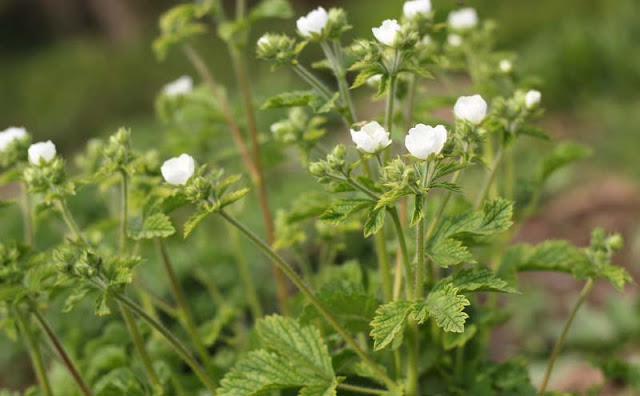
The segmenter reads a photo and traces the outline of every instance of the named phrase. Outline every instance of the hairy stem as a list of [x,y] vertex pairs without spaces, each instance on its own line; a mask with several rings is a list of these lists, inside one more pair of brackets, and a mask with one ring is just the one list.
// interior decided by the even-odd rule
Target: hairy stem
[[296,65],[292,65],[293,70],[306,82],[311,86],[320,92],[327,101],[332,98],[333,94],[329,88],[307,69],[303,65],[299,64],[294,64]]
[[377,389],[360,386],[347,384],[343,383],[337,384],[337,388],[342,389],[349,391],[363,394],[380,395],[384,395],[388,393],[387,391],[381,389]]
[[178,317],[181,319],[202,362],[206,362],[210,359],[207,349],[198,332],[196,324],[194,320],[192,312],[189,306],[182,286],[173,268],[170,257],[163,239],[155,239],[156,247],[161,257],[164,269],[170,282],[170,286],[178,307]]
[[31,330],[23,313],[17,307],[13,310],[15,315],[19,329],[23,333],[26,344],[40,388],[44,396],[51,396],[53,395],[44,363],[37,340]]
[[53,349],[58,353],[68,371],[71,375],[83,394],[87,396],[92,396],[92,392],[79,372],[61,342],[51,328],[47,321],[37,308],[33,302],[31,305],[31,309],[39,324],[42,329],[48,337]]
[[243,253],[241,242],[238,236],[238,231],[234,227],[228,226],[229,232],[234,248],[234,253],[239,269],[239,274],[245,290],[247,301],[251,310],[254,320],[263,317],[263,312],[262,307],[258,298],[256,287],[250,272],[247,261]]
[[119,246],[121,254],[126,252],[128,214],[128,189],[129,184],[128,175],[123,170],[121,173],[121,214],[119,242]]
[[[398,239],[400,245],[400,249],[404,271],[404,276],[407,281],[405,283],[406,294],[408,299],[411,300],[413,299],[413,290],[410,286],[410,279],[413,279],[410,258],[407,247],[403,228],[397,210],[394,208],[390,209],[390,214],[394,223],[395,228]],[[395,276],[401,278],[401,272],[397,271]]]
[[[216,394],[216,388],[214,382],[194,358],[184,345],[167,329],[160,323],[153,318],[140,307],[123,294],[117,291],[109,290],[113,297],[136,314],[150,325],[164,337],[185,362],[193,371],[210,392],[214,395]],[[104,285],[97,285],[104,290]]]
[[389,389],[396,389],[397,385],[363,349],[359,345],[355,339],[344,329],[304,281],[281,256],[274,252],[268,244],[261,239],[243,224],[228,214],[223,209],[219,213],[223,218],[235,227],[258,247],[262,250],[263,253],[277,263],[282,270],[292,282],[310,301],[318,310],[329,324],[340,334],[343,339],[372,371],[377,376],[387,385]]
[[328,42],[323,40],[319,43],[327,59],[331,65],[338,84],[339,91],[344,105],[346,107],[346,111],[344,115],[348,124],[353,124],[356,118],[355,112],[346,78],[346,73],[341,56],[336,52],[340,49],[335,44],[333,50]]
[[145,374],[151,385],[155,387],[160,385],[159,379],[152,364],[152,362],[146,350],[144,340],[141,335],[139,329],[131,312],[127,307],[120,302],[118,302],[119,307],[121,310],[122,316],[132,339],[135,348],[142,362]]
[[89,245],[88,241],[85,237],[80,230],[71,213],[67,205],[65,200],[61,199],[56,201],[56,205],[64,220],[67,226],[75,237],[84,245],[88,247]]
[[[258,132],[256,121],[256,117],[246,63],[244,57],[237,48],[230,44],[228,46],[240,92],[243,101],[249,135],[251,143],[252,155],[252,159],[256,172],[256,177],[254,181],[258,194],[258,198],[266,234],[266,240],[271,246],[275,240],[275,235],[274,224],[269,202],[261,156]],[[285,315],[289,314],[287,283],[282,271],[274,264],[272,264],[280,310]]]
[[589,278],[585,284],[579,295],[579,297],[569,316],[559,337],[555,344],[548,364],[545,373],[538,395],[543,396],[547,386],[556,360],[562,348],[565,339],[576,315],[579,309],[586,299],[586,298],[594,283],[592,278]]

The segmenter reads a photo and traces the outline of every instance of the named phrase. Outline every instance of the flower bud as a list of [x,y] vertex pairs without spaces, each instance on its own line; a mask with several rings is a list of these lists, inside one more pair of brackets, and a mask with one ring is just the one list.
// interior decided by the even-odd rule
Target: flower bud
[[525,95],[525,105],[527,109],[531,109],[537,106],[539,103],[541,99],[541,94],[539,91],[535,90],[529,90]]
[[172,158],[164,162],[161,168],[161,172],[166,182],[173,185],[184,185],[193,176],[195,169],[195,161],[189,154],[183,154],[178,157]]
[[383,128],[378,122],[373,121],[365,125],[358,131],[351,129],[350,133],[353,141],[359,150],[366,153],[373,154],[387,147],[392,143],[389,137],[390,133]]
[[28,154],[29,162],[36,165],[42,161],[46,162],[50,162],[56,155],[56,147],[50,140],[46,142],[39,142],[31,145],[28,150]]
[[405,2],[403,6],[403,13],[405,17],[410,19],[414,17],[419,14],[426,14],[430,12],[432,8],[431,1],[429,0],[411,0]]
[[382,80],[382,74],[377,74],[372,76],[367,79],[367,85],[371,86],[372,87],[378,87],[380,84]]
[[447,133],[446,128],[442,125],[438,125],[434,127],[422,124],[417,124],[415,127],[410,129],[405,139],[405,145],[408,151],[415,157],[422,160],[426,160],[431,154],[439,154],[443,147],[447,139]]
[[26,138],[28,136],[25,127],[9,127],[0,133],[0,152],[4,152],[12,142]]
[[621,235],[617,233],[614,233],[607,238],[606,242],[609,248],[613,251],[617,251],[619,250],[623,247],[624,243],[623,239]]
[[401,29],[401,27],[395,19],[388,19],[384,20],[380,27],[376,28],[372,28],[373,34],[378,41],[383,44],[391,47],[395,46],[398,33]]
[[324,163],[319,161],[320,162],[313,162],[309,164],[309,173],[314,176],[319,177],[324,176],[326,173],[326,167]]
[[478,17],[475,9],[471,8],[465,8],[455,11],[451,12],[448,17],[448,23],[450,27],[455,30],[465,30],[470,29],[476,26],[478,22]]
[[321,35],[323,31],[327,24],[329,16],[326,10],[322,7],[318,7],[318,8],[310,12],[305,16],[299,18],[296,23],[297,28],[299,32],[302,36],[306,38],[310,38],[316,35]]
[[191,93],[193,89],[193,79],[188,76],[182,76],[174,81],[168,84],[164,87],[163,91],[166,96],[171,97],[183,96]]
[[483,98],[479,95],[474,95],[472,96],[465,96],[459,97],[454,106],[454,113],[456,118],[468,121],[473,124],[476,125],[480,124],[485,117],[487,112],[487,104]]

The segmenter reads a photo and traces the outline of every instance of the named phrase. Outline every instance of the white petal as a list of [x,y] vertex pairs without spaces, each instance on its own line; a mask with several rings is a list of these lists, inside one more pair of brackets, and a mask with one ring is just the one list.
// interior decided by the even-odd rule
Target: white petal
[[413,0],[409,1],[406,1],[403,6],[403,12],[404,16],[408,18],[412,18],[418,14],[425,14],[431,11],[432,6],[430,0]]
[[454,113],[456,118],[469,121],[473,124],[478,124],[485,118],[487,110],[487,104],[480,95],[474,95],[472,96],[463,96],[458,98],[454,107]]
[[449,15],[448,19],[448,23],[451,28],[458,30],[464,30],[472,28],[476,26],[478,22],[478,17],[475,9],[471,8],[466,8],[455,11],[452,11]]
[[52,160],[56,155],[56,147],[50,140],[45,142],[39,142],[31,145],[28,150],[28,158],[30,163],[35,164],[39,164],[41,160],[48,162]]
[[161,168],[161,172],[167,183],[175,185],[183,185],[193,176],[195,169],[195,161],[189,154],[183,154],[178,157],[172,158],[164,162]]

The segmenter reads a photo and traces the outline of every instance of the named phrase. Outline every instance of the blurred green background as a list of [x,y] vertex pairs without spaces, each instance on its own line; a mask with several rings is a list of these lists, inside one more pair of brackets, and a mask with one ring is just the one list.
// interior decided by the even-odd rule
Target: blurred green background
[[[559,200],[550,200],[550,208],[524,227],[522,239],[533,241],[559,236],[584,244],[591,226],[599,225],[624,233],[629,244],[623,258],[634,274],[634,259],[640,256],[639,146],[640,139],[640,0],[489,0],[473,1],[433,0],[436,17],[443,21],[451,8],[464,5],[475,7],[481,18],[491,18],[499,24],[499,48],[519,54],[515,66],[524,73],[539,77],[547,114],[541,123],[555,139],[572,139],[594,147],[594,156],[557,182],[570,190]],[[136,146],[163,148],[167,127],[158,121],[154,109],[155,98],[165,84],[184,74],[196,75],[179,51],[171,52],[164,62],[157,61],[150,46],[157,34],[158,15],[177,2],[164,0],[0,0],[0,130],[12,125],[27,127],[36,140],[52,139],[66,156],[83,148],[89,137],[110,135],[120,126],[131,127]],[[320,5],[345,7],[354,28],[350,35],[370,36],[370,28],[384,19],[399,17],[403,1],[363,0],[326,1],[314,0],[292,0],[298,15]],[[303,86],[283,69],[273,73],[264,62],[256,61],[249,55],[258,101],[278,92],[286,86]],[[515,323],[511,331],[512,345],[544,352],[544,337],[556,330],[544,329],[541,335],[522,341],[517,337],[528,332],[538,312],[545,310],[544,298],[535,294],[517,302],[531,308],[530,319]],[[196,43],[219,81],[234,82],[232,71],[222,43],[210,35]],[[210,262],[211,236],[200,233],[191,238],[192,251],[175,249],[175,261],[185,282],[191,282],[188,263]],[[314,182],[307,177],[294,184],[277,178],[270,183],[273,208],[286,207],[289,200]],[[615,341],[620,334],[601,325],[609,320],[588,311],[580,327],[593,329],[592,337]],[[228,265],[233,260],[229,252],[216,252],[222,264],[210,269],[221,286],[234,282],[235,274]],[[294,32],[294,20],[264,23],[254,31],[255,39],[266,30]],[[0,239],[9,236],[20,224],[17,218],[0,217]],[[148,282],[161,295],[165,280],[150,267],[144,269]],[[68,343],[81,344],[81,333],[73,330],[74,324],[59,323]],[[13,359],[20,352],[2,340],[0,367]],[[637,314],[630,302],[610,311],[624,321]],[[250,198],[244,216],[258,228],[260,219]],[[550,286],[564,296],[574,290],[562,277]],[[78,199],[75,203],[88,219],[92,213],[93,200]],[[256,277],[269,276],[269,268],[257,260]],[[204,291],[193,300],[197,307],[208,307]],[[640,319],[626,328],[630,334],[640,334]],[[25,379],[0,377],[0,383],[19,384]],[[276,114],[261,112],[262,126]],[[86,327],[95,332],[102,322],[96,321]],[[602,296],[601,307],[611,303]],[[28,368],[28,360],[20,359],[20,364]],[[198,290],[193,283],[188,290]]]

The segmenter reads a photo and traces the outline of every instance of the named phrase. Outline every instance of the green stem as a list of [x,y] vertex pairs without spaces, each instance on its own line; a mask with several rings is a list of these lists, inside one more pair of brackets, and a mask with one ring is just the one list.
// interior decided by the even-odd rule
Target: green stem
[[380,395],[384,395],[388,393],[388,392],[384,390],[365,387],[361,386],[353,385],[342,383],[341,383],[337,385],[337,388],[342,389],[353,392],[355,392],[363,394]]
[[[445,196],[436,213],[433,217],[429,225],[425,238],[429,240],[432,235],[450,200],[452,196],[452,192],[448,191]],[[456,171],[451,179],[451,183],[455,184],[459,179],[461,175],[461,171]]]
[[27,320],[22,312],[16,307],[14,311],[18,326],[20,330],[24,335],[26,343],[31,359],[35,373],[43,395],[46,396],[52,396],[53,394],[51,388],[38,343],[27,322]]
[[359,345],[340,324],[302,279],[281,256],[274,252],[268,244],[261,239],[243,224],[238,221],[223,210],[222,209],[219,213],[223,218],[235,227],[258,247],[262,250],[264,254],[274,261],[294,284],[310,301],[324,317],[327,321],[372,371],[378,377],[385,383],[390,390],[398,388],[396,384],[364,350]]
[[302,65],[296,64],[292,66],[293,70],[304,80],[310,85],[314,88],[318,90],[324,97],[327,100],[331,99],[333,95],[329,88],[307,69]]
[[240,239],[238,237],[238,232],[234,227],[229,227],[230,238],[231,238],[234,248],[234,252],[239,269],[239,273],[246,295],[247,301],[251,310],[254,320],[260,319],[263,315],[263,311],[257,294],[257,290],[249,269],[248,264],[243,252]]
[[69,210],[65,200],[60,199],[56,201],[56,205],[63,218],[63,219],[68,227],[74,235],[81,243],[87,247],[90,246],[86,238],[81,232]]
[[153,387],[160,386],[160,381],[153,367],[151,359],[147,353],[145,345],[134,318],[130,310],[124,305],[119,302],[119,306],[124,320],[138,354],[141,359],[146,376]]
[[579,309],[586,299],[586,298],[594,283],[592,278],[589,278],[581,291],[578,299],[565,324],[560,336],[554,346],[540,389],[538,393],[539,396],[543,396],[547,386],[556,360],[559,354],[572,323]]
[[497,151],[491,166],[491,168],[485,179],[483,184],[476,198],[474,205],[476,209],[480,208],[488,193],[494,180],[497,173],[497,170],[502,160],[504,154],[504,150],[502,145],[500,145]]
[[48,322],[35,306],[35,304],[31,304],[31,309],[38,322],[43,330],[47,335],[51,343],[53,348],[59,355],[65,366],[84,395],[88,396],[92,396],[92,392],[77,369],[75,365],[69,356],[61,342],[51,328]]
[[128,212],[128,189],[129,191],[128,175],[123,170],[121,173],[121,210],[120,233],[120,240],[119,245],[121,254],[124,254],[126,252],[127,234]]
[[183,323],[202,362],[207,362],[209,359],[208,351],[199,334],[190,308],[188,304],[181,284],[173,268],[164,240],[160,239],[156,239],[156,246],[160,254],[165,271],[170,282],[170,286],[178,307],[179,315]]
[[419,351],[418,326],[415,321],[411,321],[408,326],[408,342],[409,346],[408,349],[407,372],[407,385],[406,394],[409,396],[419,396],[419,384],[418,361]]
[[384,301],[387,302],[391,301],[393,294],[393,286],[391,277],[389,260],[386,245],[386,241],[384,233],[384,228],[375,234],[375,245],[379,263],[379,270],[381,274],[383,289]]
[[[346,120],[349,124],[354,124],[356,117],[354,108],[346,79],[346,72],[343,65],[341,57],[339,58],[337,53],[332,50],[328,42],[323,40],[320,45],[324,52],[327,59],[331,65],[338,84],[340,95],[347,110],[345,114]],[[337,51],[336,45],[334,48]]]
[[[215,396],[216,392],[215,385],[213,381],[199,364],[193,357],[184,345],[167,329],[164,326],[149,315],[140,307],[120,292],[109,290],[113,297],[117,299],[120,303],[128,308],[144,320],[163,336],[186,363],[189,365],[196,375],[211,393]],[[105,285],[97,285],[104,290]]]
[[417,88],[417,77],[415,74],[411,74],[406,102],[407,106],[405,122],[405,130],[409,130],[411,128],[413,121],[413,115],[414,111],[415,99]]
[[[413,300],[413,290],[410,286],[409,280],[413,278],[409,253],[407,248],[406,241],[403,228],[396,207],[389,210],[392,218],[401,249],[402,261],[404,265],[404,276],[406,280],[406,286],[405,288],[407,297],[409,300]],[[396,277],[401,277],[402,273],[399,271],[396,272]]]
[[33,245],[34,241],[33,226],[33,221],[30,196],[28,192],[28,188],[26,183],[21,183],[21,204],[23,220],[24,234],[25,242],[29,245]]

